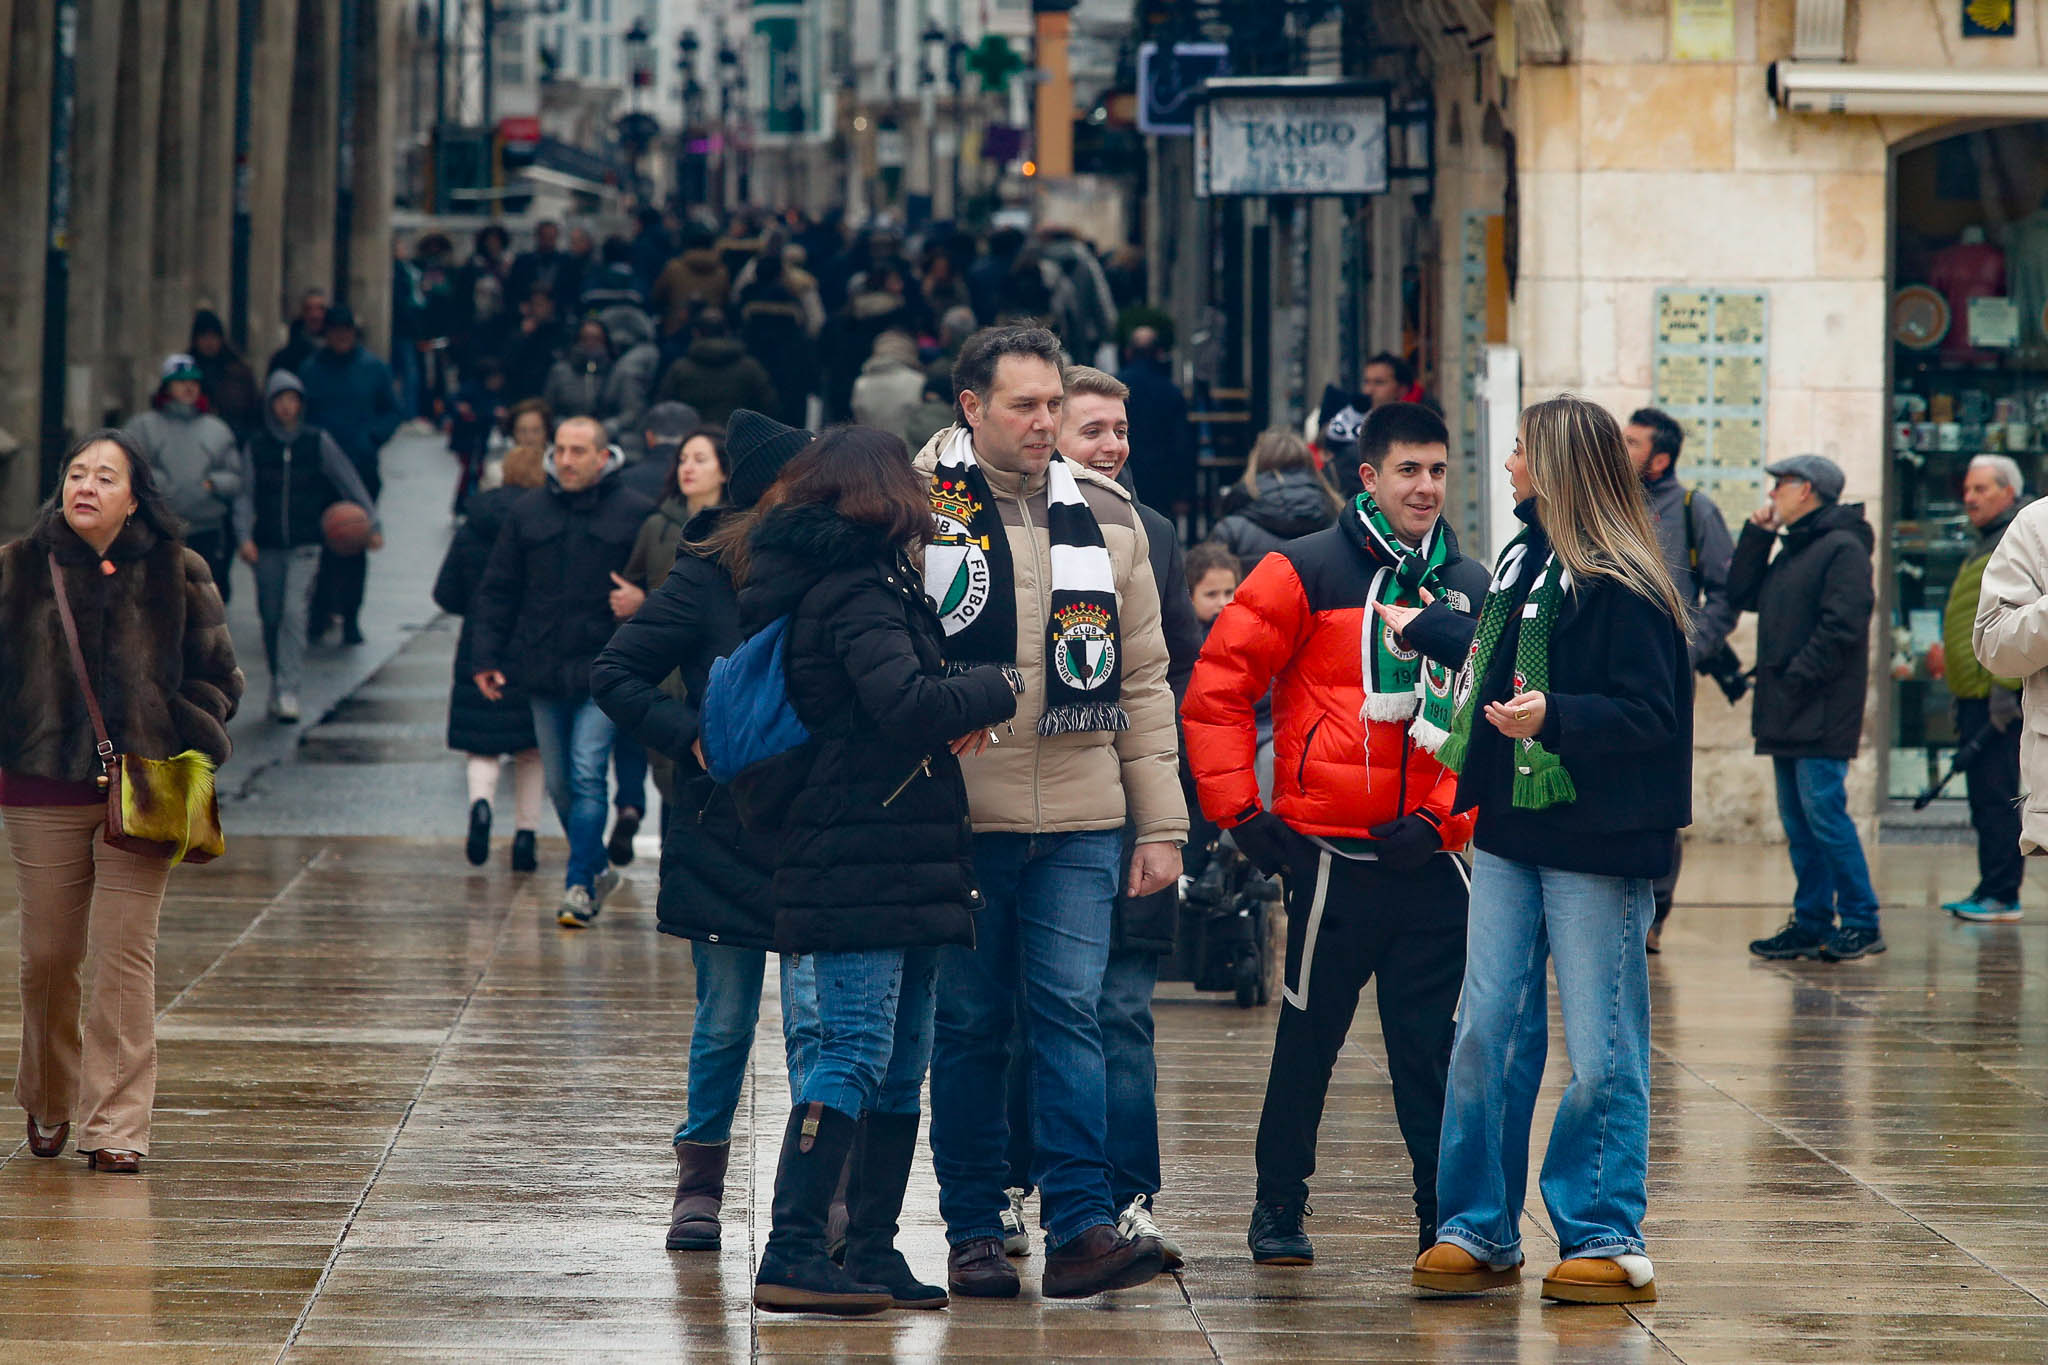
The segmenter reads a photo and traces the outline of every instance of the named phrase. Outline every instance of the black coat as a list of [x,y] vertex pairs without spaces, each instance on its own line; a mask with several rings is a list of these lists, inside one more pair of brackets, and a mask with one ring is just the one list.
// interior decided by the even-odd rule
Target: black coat
[[1314,472],[1303,468],[1258,475],[1256,497],[1237,484],[1225,495],[1225,514],[1210,530],[1208,539],[1224,546],[1237,556],[1247,576],[1265,556],[1288,542],[1331,526],[1337,519],[1337,509]]
[[[1875,538],[1860,505],[1829,505],[1808,514],[1776,536],[1753,523],[1744,524],[1728,574],[1728,597],[1736,611],[1756,611],[1758,620],[1755,687],[1751,726],[1758,755],[1853,759],[1859,747],[1867,686],[1871,617],[1874,604],[1871,553]],[[1783,540],[1775,559],[1769,559],[1773,541]]]
[[489,755],[513,754],[536,747],[531,707],[523,690],[509,682],[501,701],[491,702],[475,685],[473,606],[476,592],[511,506],[528,490],[504,486],[473,495],[465,507],[465,520],[455,533],[432,590],[433,601],[443,610],[464,618],[454,662],[447,732],[447,745],[458,752]]
[[[729,789],[713,783],[690,753],[699,725],[698,707],[713,661],[732,652],[741,641],[736,593],[729,575],[721,563],[685,551],[637,612],[623,623],[591,667],[592,697],[623,731],[674,762],[678,799],[667,806],[657,913],[660,930],[680,937],[753,949],[773,947],[774,917],[770,891],[773,843],[742,829]],[[685,528],[685,540],[703,541],[733,509],[720,507],[700,512]],[[680,699],[660,688],[663,680],[679,670],[687,695]]]
[[[1453,810],[1479,809],[1473,844],[1484,852],[1532,865],[1604,875],[1655,878],[1668,871],[1674,831],[1691,823],[1692,679],[1684,633],[1662,606],[1606,577],[1572,585],[1552,630],[1547,715],[1538,739],[1567,766],[1578,798],[1537,812],[1513,807],[1514,745],[1476,711]],[[1516,604],[1485,678],[1477,681],[1477,707],[1513,696],[1514,656],[1523,622],[1520,612],[1549,548],[1539,529],[1509,590]],[[1425,609],[1404,634],[1411,644],[1442,664],[1462,666],[1479,623],[1439,602]],[[1533,520],[1533,503],[1524,503],[1517,515]]]
[[545,488],[526,490],[513,501],[478,588],[473,609],[472,661],[476,671],[497,670],[539,698],[578,699],[588,695],[590,663],[609,641],[617,624],[608,605],[613,573],[623,573],[642,522],[654,509],[653,502],[619,483],[616,464],[593,485],[572,494],[550,477]]
[[974,944],[974,911],[982,901],[973,876],[972,839],[965,787],[950,741],[1014,716],[1017,698],[1000,669],[989,665],[946,677],[943,631],[916,568],[877,528],[844,520],[829,508],[809,504],[768,514],[753,534],[750,578],[740,597],[742,627],[750,630],[791,614],[785,659],[791,702],[813,736],[811,775],[785,819],[773,880],[778,952],[809,952]]
[[[1149,562],[1160,596],[1162,629],[1168,652],[1168,681],[1177,704],[1182,700],[1203,641],[1203,630],[1195,617],[1186,578],[1184,553],[1175,526],[1164,515],[1141,503],[1136,508],[1148,539]],[[1172,952],[1179,918],[1179,894],[1177,885],[1135,900],[1124,894],[1127,876],[1119,889],[1113,921],[1112,946],[1118,949]],[[1127,826],[1124,866],[1128,871],[1134,830]]]

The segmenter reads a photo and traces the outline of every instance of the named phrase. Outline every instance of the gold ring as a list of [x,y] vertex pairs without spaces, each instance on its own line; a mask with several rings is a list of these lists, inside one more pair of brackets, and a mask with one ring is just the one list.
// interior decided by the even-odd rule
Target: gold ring
[[1517,719],[1521,721],[1526,721],[1529,717],[1528,709],[1526,707],[1517,709]]

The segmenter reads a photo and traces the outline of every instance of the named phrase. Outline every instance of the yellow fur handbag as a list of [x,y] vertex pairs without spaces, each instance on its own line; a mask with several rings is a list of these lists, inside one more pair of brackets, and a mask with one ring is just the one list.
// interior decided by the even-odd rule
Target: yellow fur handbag
[[226,852],[216,797],[213,760],[197,750],[187,750],[163,760],[116,753],[88,674],[61,568],[54,554],[48,557],[53,589],[72,663],[93,726],[102,773],[97,782],[107,797],[104,838],[108,844],[141,855],[167,858],[172,864],[208,862]]

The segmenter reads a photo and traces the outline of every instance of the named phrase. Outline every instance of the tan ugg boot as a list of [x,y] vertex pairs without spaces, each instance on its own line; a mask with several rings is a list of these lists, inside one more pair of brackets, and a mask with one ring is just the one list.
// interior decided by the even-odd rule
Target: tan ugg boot
[[1478,1259],[1456,1244],[1441,1241],[1419,1256],[1414,1265],[1411,1282],[1415,1287],[1442,1293],[1469,1294],[1520,1284],[1520,1265],[1494,1266]]
[[1561,1263],[1542,1280],[1542,1297],[1560,1302],[1605,1305],[1656,1302],[1657,1296],[1653,1268],[1648,1258],[1639,1254],[1613,1258],[1572,1258]]

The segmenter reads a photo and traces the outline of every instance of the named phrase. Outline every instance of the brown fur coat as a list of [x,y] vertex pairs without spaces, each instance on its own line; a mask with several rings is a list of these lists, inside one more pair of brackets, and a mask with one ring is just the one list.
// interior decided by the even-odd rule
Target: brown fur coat
[[48,557],[53,549],[61,565],[87,665],[116,751],[161,759],[194,748],[221,764],[232,752],[226,726],[244,692],[222,603],[204,558],[177,541],[161,539],[140,522],[130,523],[106,554],[118,571],[102,574],[98,556],[59,518],[49,518],[23,539],[0,548],[0,769],[23,775],[82,782],[94,780],[100,772],[90,720],[74,674],[50,581]]

